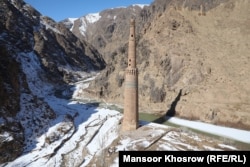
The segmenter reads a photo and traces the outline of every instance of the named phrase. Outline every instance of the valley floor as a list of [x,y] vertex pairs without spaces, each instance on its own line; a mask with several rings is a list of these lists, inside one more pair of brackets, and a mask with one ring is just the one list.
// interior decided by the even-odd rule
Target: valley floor
[[[141,121],[140,124],[142,125],[136,132],[124,133],[120,133],[120,126],[122,115],[120,112],[103,107],[96,102],[90,102],[86,103],[59,98],[51,94],[44,99],[54,111],[56,111],[57,118],[50,123],[47,131],[41,135],[28,141],[24,154],[12,162],[0,165],[1,166],[15,167],[59,166],[118,166],[118,152],[121,150],[205,150],[236,150],[245,148],[239,148],[230,142],[221,141],[195,133],[185,128],[176,128],[169,126]],[[168,121],[178,124],[197,129],[219,135],[248,143],[250,143],[250,132],[246,131],[205,124],[200,122],[188,121],[175,118],[172,118]],[[72,88],[74,97],[77,93],[88,86],[88,82],[79,82]]]

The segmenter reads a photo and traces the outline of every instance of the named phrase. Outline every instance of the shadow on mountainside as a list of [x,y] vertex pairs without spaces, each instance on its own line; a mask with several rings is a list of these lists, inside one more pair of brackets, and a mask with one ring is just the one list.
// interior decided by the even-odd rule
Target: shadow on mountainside
[[176,114],[176,107],[178,103],[180,100],[182,92],[182,90],[181,88],[177,96],[173,102],[172,102],[170,107],[166,112],[166,114],[158,118],[151,122],[157,123],[161,123],[159,124],[163,123],[172,117],[174,117]]

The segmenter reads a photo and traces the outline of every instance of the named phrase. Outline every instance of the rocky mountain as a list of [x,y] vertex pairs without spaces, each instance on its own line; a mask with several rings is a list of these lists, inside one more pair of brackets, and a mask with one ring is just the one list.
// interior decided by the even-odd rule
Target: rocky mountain
[[[149,5],[145,5],[138,4],[132,5],[128,7],[119,7],[111,9],[107,9],[98,13],[94,13],[81,17],[77,19],[66,19],[61,22],[67,26],[75,35],[81,39],[85,39],[95,47],[98,51],[102,53],[107,63],[113,60],[109,58],[116,56],[116,50],[123,50],[123,45],[127,42],[128,30],[129,26],[127,23],[130,19],[132,17],[140,15],[141,11]],[[116,45],[113,45],[115,40]],[[136,29],[139,30],[139,27]]]
[[[249,131],[222,127],[196,121],[190,121],[172,118],[165,122],[165,114],[194,119],[216,124],[224,124],[228,126],[249,129],[249,124],[249,73],[249,29],[249,2],[245,0],[220,0],[212,1],[182,0],[178,1],[168,0],[157,0],[149,6],[133,5],[127,8],[112,9],[85,17],[81,19],[69,19],[66,26],[42,15],[32,7],[26,4],[21,0],[0,0],[0,7],[0,166],[18,166],[22,167],[35,166],[118,166],[118,152],[122,150],[234,150],[249,149],[249,135]],[[122,114],[116,110],[122,110],[107,102],[123,104],[123,72],[127,65],[127,39],[130,16],[136,17],[138,67],[140,71],[140,111],[164,114],[164,117],[154,120],[179,125],[175,127],[140,121],[140,128],[134,132],[121,133],[120,128]],[[194,132],[186,128],[188,127],[214,134],[209,137]],[[100,99],[96,101],[89,99],[86,95]],[[148,121],[152,121],[159,116],[152,115]],[[215,140],[215,134],[222,137]],[[107,66],[103,72],[98,72]],[[106,65],[102,55],[108,63]],[[233,142],[236,140],[244,143]],[[177,127],[183,125],[187,127]]]
[[136,18],[137,46],[137,65],[139,69],[139,91],[140,111],[180,117],[192,120],[198,120],[210,123],[245,129],[250,129],[250,100],[249,96],[250,90],[250,75],[248,71],[250,70],[250,36],[249,25],[250,3],[246,0],[181,0],[177,1],[171,0],[156,0],[149,6],[142,8],[132,6],[122,9],[111,9],[100,12],[99,16],[100,18],[93,23],[86,24],[84,30],[85,34],[81,34],[81,22],[88,16],[80,18],[74,22],[72,32],[80,38],[84,38],[91,43],[103,54],[108,65],[106,69],[92,83],[88,91],[89,95],[110,102],[123,105],[123,91],[124,71],[127,66],[127,44],[129,29],[129,20],[132,16]]
[[50,121],[57,117],[55,112],[44,98],[48,96],[48,92],[52,94],[63,87],[66,83],[74,82],[90,73],[97,72],[105,67],[105,62],[99,52],[91,45],[85,41],[79,39],[63,25],[57,23],[48,17],[43,16],[32,7],[21,0],[1,0],[0,3],[0,153],[0,163],[7,161],[11,161],[33,145],[27,143],[43,133]]

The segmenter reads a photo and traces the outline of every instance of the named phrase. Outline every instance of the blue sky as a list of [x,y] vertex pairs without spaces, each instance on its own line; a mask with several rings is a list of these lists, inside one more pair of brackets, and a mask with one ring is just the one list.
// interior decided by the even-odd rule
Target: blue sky
[[128,6],[134,4],[149,4],[153,2],[153,0],[24,0],[25,2],[29,4],[35,8],[43,15],[44,15],[48,16],[52,18],[56,21],[60,21],[66,18],[73,17],[79,17],[85,15],[89,13],[95,13],[101,11],[105,9],[117,7],[122,6]]

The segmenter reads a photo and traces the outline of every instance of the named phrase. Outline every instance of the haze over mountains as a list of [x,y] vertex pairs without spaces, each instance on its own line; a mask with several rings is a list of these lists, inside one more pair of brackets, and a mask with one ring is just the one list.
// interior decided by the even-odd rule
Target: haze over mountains
[[[80,166],[95,161],[102,150],[103,143],[95,144],[100,138],[104,141],[105,133],[97,133],[101,130],[112,136],[104,146],[114,150],[110,162],[114,162],[118,151],[124,148],[129,149],[133,147],[125,142],[134,138],[119,138],[118,128],[122,116],[116,111],[101,108],[95,103],[82,103],[78,101],[70,101],[70,99],[84,99],[89,98],[123,106],[123,91],[124,71],[127,66],[127,54],[129,27],[129,21],[132,16],[136,19],[137,57],[137,65],[139,69],[139,90],[140,112],[145,112],[163,115],[173,116],[241,129],[250,130],[250,124],[250,13],[250,2],[246,0],[156,0],[150,5],[132,5],[128,7],[108,9],[95,14],[91,14],[75,19],[66,19],[58,24],[48,17],[42,15],[32,7],[21,0],[0,0],[0,157],[0,164],[12,161],[8,166],[42,165],[45,160],[49,164],[73,165],[73,161],[67,161],[68,158],[77,157],[75,161]],[[191,135],[179,129],[160,127],[156,135],[144,140],[146,145],[140,144],[141,139],[138,135],[134,146],[137,150],[152,148],[162,150],[171,149],[175,150],[234,149],[200,137],[204,143],[200,145],[195,135]],[[152,146],[149,144],[160,138],[159,142]],[[184,141],[178,139],[180,135],[186,136]],[[160,145],[168,142],[167,146]],[[93,145],[97,147],[92,151]],[[192,141],[186,146],[187,141]],[[21,155],[25,157],[17,159]]]

